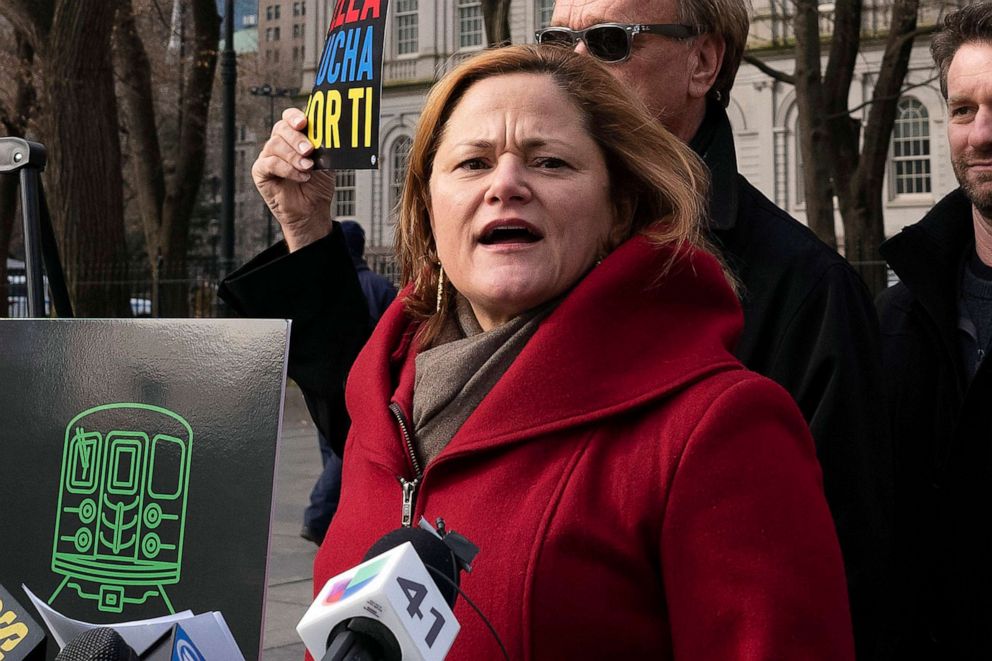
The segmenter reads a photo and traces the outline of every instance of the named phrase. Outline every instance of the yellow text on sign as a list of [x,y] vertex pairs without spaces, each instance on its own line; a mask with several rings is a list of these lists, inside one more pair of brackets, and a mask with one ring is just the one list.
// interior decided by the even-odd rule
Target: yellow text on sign
[[28,636],[29,631],[27,626],[22,622],[16,622],[16,614],[12,611],[2,612],[3,608],[2,602],[0,602],[0,661],[4,659],[4,652],[11,652],[22,640]]
[[[340,124],[342,113],[343,100],[340,90],[316,90],[311,94],[306,110],[308,125],[308,139],[316,147],[337,149],[341,147]],[[347,94],[350,102],[351,118],[350,148],[370,148],[372,144],[372,123],[373,119],[372,106],[372,87],[349,88]]]

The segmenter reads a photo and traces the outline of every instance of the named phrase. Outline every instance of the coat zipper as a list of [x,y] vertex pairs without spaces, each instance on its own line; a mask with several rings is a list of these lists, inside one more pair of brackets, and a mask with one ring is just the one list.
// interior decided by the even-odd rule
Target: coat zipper
[[391,402],[388,407],[396,419],[405,443],[408,455],[415,473],[414,479],[408,481],[402,475],[396,476],[402,488],[402,506],[401,523],[402,527],[412,527],[413,514],[415,506],[416,491],[422,479],[422,470],[418,459],[416,455],[413,442],[408,423],[406,421],[402,410],[397,403]]

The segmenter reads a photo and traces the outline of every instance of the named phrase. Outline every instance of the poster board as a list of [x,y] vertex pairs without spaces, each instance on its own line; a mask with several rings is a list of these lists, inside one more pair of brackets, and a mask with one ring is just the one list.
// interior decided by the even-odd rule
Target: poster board
[[[84,622],[111,623],[155,617],[189,609],[195,612],[221,611],[247,660],[257,658],[260,649],[277,440],[281,423],[290,322],[278,320],[45,320],[0,320],[0,523],[0,583],[19,593],[23,583],[59,612]],[[49,644],[49,660],[59,649]]]

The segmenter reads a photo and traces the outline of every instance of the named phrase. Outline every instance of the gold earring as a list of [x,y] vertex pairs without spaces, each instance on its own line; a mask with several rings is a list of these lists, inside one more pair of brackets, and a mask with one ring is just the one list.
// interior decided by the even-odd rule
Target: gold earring
[[443,266],[438,262],[439,270],[438,283],[436,307],[436,312],[440,313],[442,309],[442,305],[444,284],[444,275]]

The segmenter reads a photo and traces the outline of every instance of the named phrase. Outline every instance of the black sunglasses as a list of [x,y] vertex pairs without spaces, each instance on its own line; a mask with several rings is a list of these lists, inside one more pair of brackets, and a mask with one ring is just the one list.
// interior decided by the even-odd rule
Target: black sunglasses
[[538,43],[544,45],[553,45],[571,48],[580,40],[585,44],[590,54],[603,62],[618,63],[630,58],[634,36],[641,33],[648,33],[678,39],[685,39],[700,35],[699,28],[682,24],[632,24],[602,23],[580,30],[573,30],[563,27],[549,27],[539,30],[535,34]]

